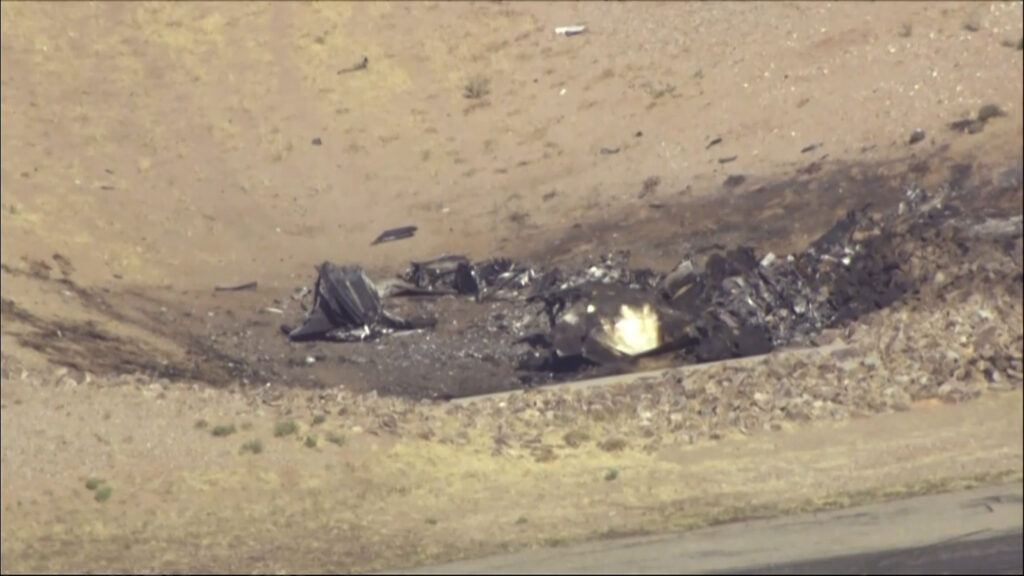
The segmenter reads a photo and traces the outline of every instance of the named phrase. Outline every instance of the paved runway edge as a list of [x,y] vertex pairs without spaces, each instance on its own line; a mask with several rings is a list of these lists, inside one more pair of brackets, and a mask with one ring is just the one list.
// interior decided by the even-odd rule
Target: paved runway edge
[[795,575],[839,574],[886,575],[909,574],[1021,574],[1024,569],[1024,549],[1022,543],[1024,532],[1018,530],[983,538],[957,539],[920,547],[822,559],[789,564],[768,565],[748,570],[718,572],[713,574],[759,575],[764,574]]
[[389,573],[402,574],[627,573],[639,574],[682,573],[808,574],[813,573],[950,573],[1009,574],[1022,572],[1022,531],[1024,527],[1024,485],[1016,483],[819,513],[729,524],[683,533],[598,541],[570,547],[540,549]]

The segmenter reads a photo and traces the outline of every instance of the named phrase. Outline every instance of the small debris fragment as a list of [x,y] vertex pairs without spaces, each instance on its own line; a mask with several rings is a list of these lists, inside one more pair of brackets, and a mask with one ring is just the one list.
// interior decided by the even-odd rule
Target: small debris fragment
[[813,151],[817,149],[823,145],[823,143],[814,143],[804,147],[800,152],[802,154],[808,153]]
[[733,155],[733,156],[724,157],[718,159],[718,163],[720,164],[724,164],[732,162],[736,160],[737,160],[738,156],[737,155]]
[[322,140],[320,137],[316,137],[312,139],[311,144],[314,146],[321,146],[322,144]]
[[360,62],[356,64],[349,67],[338,70],[337,75],[353,72],[367,69],[368,65],[368,57],[364,56],[363,57]]
[[993,118],[1006,116],[1006,114],[998,105],[992,104],[986,104],[980,108],[977,114],[977,120],[981,122],[986,122]]
[[582,33],[586,30],[586,26],[580,25],[575,25],[571,26],[567,26],[559,27],[555,28],[555,34],[557,35],[570,36],[577,35]]
[[291,298],[296,301],[301,301],[310,291],[307,286],[302,286],[295,289],[292,294]]
[[922,141],[925,139],[926,135],[925,130],[918,129],[913,131],[909,138],[908,143],[909,145],[913,145]]
[[600,150],[600,154],[605,155],[611,155],[618,154],[622,150],[618,147],[614,148],[610,148],[602,147]]
[[717,137],[713,139],[706,145],[706,149],[710,149],[712,147],[721,143],[722,143],[723,139],[721,137]]
[[257,281],[251,281],[249,282],[232,285],[219,285],[215,286],[214,291],[241,291],[246,290],[255,289],[258,285]]
[[410,238],[414,236],[419,227],[416,226],[405,226],[386,230],[385,230],[370,244],[373,245]]
[[746,177],[740,174],[734,174],[728,176],[723,183],[723,186],[727,188],[733,188],[737,187],[741,185],[746,181]]

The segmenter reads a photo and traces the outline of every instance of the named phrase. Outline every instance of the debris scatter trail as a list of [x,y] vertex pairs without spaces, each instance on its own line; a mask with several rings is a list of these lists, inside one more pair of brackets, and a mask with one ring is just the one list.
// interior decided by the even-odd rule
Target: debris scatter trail
[[[763,354],[782,346],[814,346],[821,332],[890,306],[945,273],[940,269],[966,259],[980,244],[994,245],[1008,256],[1022,236],[1021,218],[969,218],[957,203],[958,193],[946,186],[933,196],[918,188],[908,189],[894,211],[878,214],[867,208],[851,211],[801,253],[791,255],[759,254],[749,245],[713,252],[699,263],[689,254],[669,273],[629,268],[629,252],[613,252],[578,270],[541,270],[503,257],[473,263],[468,257],[447,255],[431,261],[414,262],[402,276],[373,282],[359,266],[320,265],[312,308],[299,328],[282,327],[293,342],[319,338],[346,342],[375,341],[372,345],[392,352],[393,364],[441,362],[450,366],[477,362],[479,370],[466,372],[482,379],[498,377],[504,367],[509,389],[592,375],[619,373],[639,369],[645,359],[658,357],[674,364],[692,364]],[[446,320],[444,301],[470,298],[485,309],[483,316],[452,329],[436,330],[458,320]],[[1000,281],[1020,287],[1019,248],[1017,260],[999,272]],[[921,266],[922,258],[932,258],[931,266]],[[395,338],[404,331],[417,332],[404,338]]]

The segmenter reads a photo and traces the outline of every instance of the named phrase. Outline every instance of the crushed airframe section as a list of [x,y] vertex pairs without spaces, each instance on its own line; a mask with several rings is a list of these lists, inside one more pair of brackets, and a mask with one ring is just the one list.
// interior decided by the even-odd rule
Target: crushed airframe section
[[314,291],[313,306],[302,325],[286,333],[291,341],[301,341],[319,338],[344,342],[357,342],[375,338],[398,331],[432,327],[437,320],[428,316],[406,319],[393,314],[384,309],[378,289],[359,266],[337,266],[329,262],[323,262],[317,269],[318,275]]
[[454,256],[448,255],[430,261],[413,263],[401,279],[425,293],[470,295],[481,301],[491,298],[514,297],[523,288],[529,285],[535,277],[535,270],[506,258],[495,258],[478,263],[474,263],[464,256]]
[[[357,267],[320,266],[314,306],[302,327],[289,334],[292,339],[323,338],[345,341],[374,340],[399,331],[425,329],[421,337],[379,340],[377,347],[393,347],[396,361],[405,368],[423,360],[436,363],[438,368],[472,362],[518,369],[521,385],[561,379],[591,367],[625,369],[642,357],[671,354],[675,363],[697,363],[762,354],[784,345],[813,345],[817,334],[899,301],[922,282],[914,260],[931,250],[957,250],[960,236],[998,242],[1021,239],[1020,218],[973,221],[962,216],[946,192],[933,197],[913,188],[893,213],[877,215],[866,209],[850,212],[801,253],[792,255],[758,254],[750,246],[716,251],[700,259],[686,254],[678,266],[665,274],[628,267],[629,253],[615,251],[578,270],[541,270],[503,258],[474,262],[460,255],[413,263],[403,275],[374,283]],[[470,321],[438,317],[441,324],[458,323],[458,329],[428,330],[439,325],[434,316],[444,298],[472,299],[485,310]],[[402,296],[418,297],[404,303],[419,310],[408,320],[384,309],[383,303]],[[953,234],[932,245],[928,239]]]

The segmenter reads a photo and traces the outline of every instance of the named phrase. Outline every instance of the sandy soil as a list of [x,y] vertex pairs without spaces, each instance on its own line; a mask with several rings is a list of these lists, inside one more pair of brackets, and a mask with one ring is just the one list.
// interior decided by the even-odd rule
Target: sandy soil
[[[322,261],[356,262],[381,275],[444,252],[560,261],[600,249],[629,248],[641,265],[674,266],[680,245],[749,242],[777,252],[798,249],[845,211],[866,201],[892,206],[905,185],[939,186],[972,165],[972,181],[1003,181],[1023,164],[1021,3],[564,4],[490,3],[171,4],[2,4],[2,33],[2,373],[3,570],[255,570],[352,571],[446,560],[489,551],[641,530],[654,531],[736,517],[1021,476],[1019,363],[995,383],[984,368],[949,368],[934,353],[972,366],[987,322],[997,326],[999,354],[1021,355],[1019,294],[984,289],[984,274],[963,293],[869,320],[861,340],[848,336],[863,354],[905,326],[925,326],[874,379],[921,373],[926,391],[857,413],[808,400],[807,420],[833,419],[911,408],[909,412],[803,430],[786,415],[758,420],[770,430],[735,439],[735,421],[673,429],[672,417],[652,429],[641,424],[627,392],[604,422],[576,404],[518,395],[515,414],[497,401],[464,408],[360,394],[375,387],[357,363],[302,364],[308,354],[338,348],[289,346],[277,330],[283,317],[263,312],[313,280],[313,266]],[[1006,112],[972,134],[948,128],[989,103]],[[370,247],[382,228],[417,224],[416,239]],[[837,382],[833,357],[789,380]],[[992,210],[1020,214],[1020,179]],[[213,285],[258,280],[253,292],[214,293]],[[587,24],[580,36],[555,36],[554,26]],[[924,396],[963,400],[981,398],[958,406],[931,406]],[[298,421],[297,433],[275,436],[278,422]],[[687,377],[691,383],[720,382],[720,372]],[[367,56],[367,69],[339,73]],[[214,437],[214,428],[232,424],[235,433]],[[242,450],[257,439],[263,451]]]

